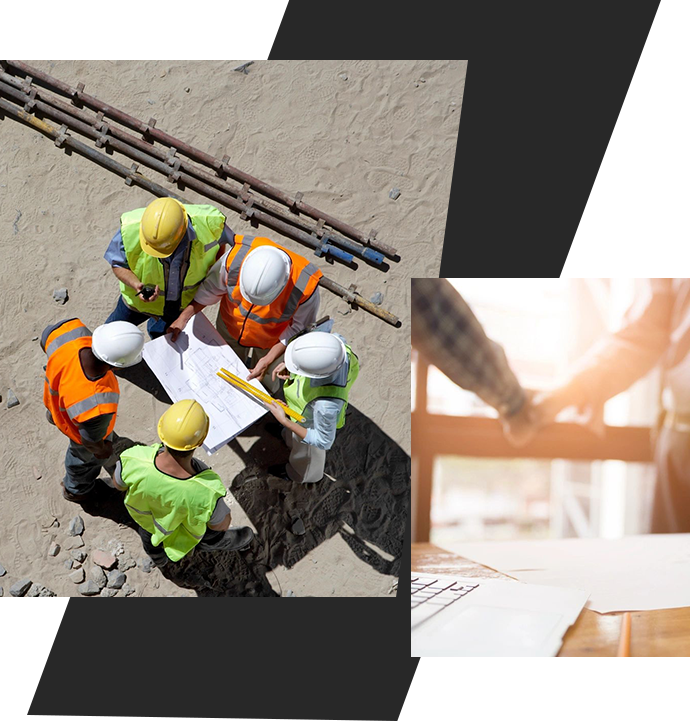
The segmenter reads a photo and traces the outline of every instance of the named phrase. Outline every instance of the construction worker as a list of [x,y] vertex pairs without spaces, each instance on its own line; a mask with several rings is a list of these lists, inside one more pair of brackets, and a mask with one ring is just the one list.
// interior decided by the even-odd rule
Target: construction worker
[[111,474],[114,468],[112,441],[119,398],[119,384],[110,367],[128,367],[140,362],[144,339],[142,331],[132,324],[122,321],[100,326],[92,333],[79,319],[73,318],[47,327],[42,333],[41,346],[48,356],[43,396],[48,420],[70,439],[65,461],[66,474],[62,483],[63,495],[67,500],[78,502],[84,499],[94,487],[102,466]]
[[318,283],[323,274],[314,265],[301,256],[278,245],[267,238],[235,235],[234,244],[213,267],[197,291],[193,301],[169,327],[173,341],[192,316],[203,308],[220,300],[221,304],[215,327],[246,365],[252,369],[248,379],[269,377],[264,382],[272,393],[279,389],[279,381],[273,379],[272,371],[277,365],[290,338],[316,321],[319,305]]
[[200,461],[193,458],[194,450],[203,443],[209,428],[209,419],[202,406],[197,401],[189,399],[174,403],[159,419],[158,432],[161,443],[145,446],[135,446],[122,452],[113,477],[113,486],[126,493],[124,503],[131,517],[136,521],[144,549],[158,566],[164,566],[169,560],[178,561],[198,546],[201,550],[239,550],[248,546],[255,535],[248,526],[230,528],[230,510],[223,499],[227,492],[219,476]]
[[[285,380],[283,388],[286,402],[290,408],[305,417],[305,421],[299,425],[288,418],[280,404],[273,402],[268,408],[283,427],[283,438],[291,452],[288,463],[284,470],[287,477],[294,482],[307,483],[317,482],[323,479],[326,453],[335,441],[336,430],[344,426],[349,393],[358,375],[359,369],[358,358],[340,335],[316,330],[298,337],[287,346],[284,361],[274,369],[273,374]],[[279,476],[282,469],[273,469]]]
[[225,216],[212,205],[184,205],[172,197],[155,199],[146,207],[124,213],[120,219],[120,229],[112,239],[104,257],[110,264],[113,272],[120,282],[121,295],[115,308],[106,321],[124,320],[139,325],[148,319],[148,334],[153,338],[163,335],[168,324],[191,302],[197,289],[211,267],[224,253],[233,236],[225,224]]

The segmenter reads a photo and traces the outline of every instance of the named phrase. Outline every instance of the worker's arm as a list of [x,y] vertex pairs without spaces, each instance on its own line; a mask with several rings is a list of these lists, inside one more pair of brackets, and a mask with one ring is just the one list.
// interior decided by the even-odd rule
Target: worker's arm
[[110,424],[112,418],[112,414],[105,414],[88,420],[79,424],[80,439],[83,446],[92,453],[97,458],[101,460],[107,459],[112,455],[113,449],[112,441],[107,439],[107,430]]
[[274,345],[265,356],[258,361],[247,377],[247,381],[256,378],[261,380],[272,363],[283,355],[286,347],[283,342],[280,341]]
[[121,461],[118,459],[112,478],[109,477],[105,479],[106,484],[115,489],[123,492],[127,490],[127,487],[122,480],[121,474],[122,470]]
[[152,302],[158,298],[160,290],[158,285],[155,286],[155,292],[148,299],[140,295],[144,285],[130,269],[117,266],[111,266],[112,271],[119,281],[136,290],[144,302]]
[[303,440],[307,437],[307,429],[288,418],[282,405],[274,401],[268,405],[268,409],[274,416],[278,422],[286,428],[294,433]]
[[225,531],[230,527],[231,519],[231,513],[229,508],[223,499],[221,497],[217,502],[213,513],[207,524],[207,527],[215,531]]

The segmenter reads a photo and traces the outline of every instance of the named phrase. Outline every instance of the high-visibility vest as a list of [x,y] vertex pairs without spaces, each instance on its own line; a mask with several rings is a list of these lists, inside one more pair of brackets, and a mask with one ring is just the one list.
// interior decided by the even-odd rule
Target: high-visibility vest
[[97,380],[89,380],[84,373],[79,358],[79,351],[84,348],[90,348],[92,344],[91,332],[79,319],[72,319],[64,322],[50,333],[43,348],[48,358],[46,368],[43,401],[58,429],[78,444],[82,443],[78,424],[105,414],[113,414],[106,435],[111,433],[115,425],[119,396],[119,387],[117,379],[112,371],[108,370],[103,377]]
[[[279,341],[282,333],[288,326],[297,309],[313,295],[323,274],[317,267],[301,256],[286,249],[267,238],[235,235],[234,246],[228,254],[226,259],[227,281],[227,292],[221,301],[220,315],[229,333],[241,346],[269,349]],[[239,284],[240,270],[248,251],[264,245],[279,248],[289,256],[291,261],[290,279],[284,289],[273,302],[265,306],[254,305],[242,297]]]
[[[165,273],[162,260],[146,253],[141,248],[139,234],[140,224],[145,208],[141,208],[122,214],[120,221],[122,238],[128,264],[130,269],[143,284],[159,285],[160,295],[154,302],[144,302],[134,289],[121,282],[120,287],[124,300],[137,311],[150,315],[162,317],[164,311],[165,301]],[[181,308],[185,308],[193,299],[197,289],[216,260],[226,217],[212,205],[184,205],[196,235],[191,247],[189,259],[189,266],[184,278],[181,297]]]
[[152,536],[152,544],[157,547],[162,543],[166,555],[173,561],[178,561],[190,552],[203,537],[218,500],[226,495],[226,490],[219,476],[209,468],[188,479],[175,478],[158,470],[154,462],[161,444],[149,446],[134,446],[121,453],[121,480],[127,487],[125,505],[131,517]]
[[313,379],[301,375],[291,374],[289,379],[285,382],[283,387],[285,400],[289,407],[302,415],[306,406],[311,402],[323,398],[337,398],[345,401],[338,418],[336,428],[341,429],[345,424],[345,417],[349,392],[359,373],[359,364],[357,356],[353,353],[350,347],[346,345],[348,364],[349,362],[348,372],[345,386],[329,385],[316,386],[311,384]]

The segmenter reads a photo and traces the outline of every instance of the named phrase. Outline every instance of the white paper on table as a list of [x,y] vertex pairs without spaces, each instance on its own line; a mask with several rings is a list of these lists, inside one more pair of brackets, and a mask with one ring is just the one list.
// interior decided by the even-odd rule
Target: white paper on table
[[690,534],[656,534],[629,537],[614,540],[600,539],[576,539],[445,544],[446,549],[525,582],[582,589],[591,593],[587,607],[600,613],[678,608],[690,606]]
[[[190,321],[174,343],[168,334],[146,343],[143,350],[143,358],[161,383],[173,402],[193,398],[201,404],[209,417],[210,423],[209,431],[203,446],[209,454],[214,453],[265,414],[267,410],[261,402],[252,399],[216,374],[222,367],[245,380],[249,372],[236,354],[202,313],[197,313]],[[266,391],[260,382],[255,379],[250,382],[258,390]]]

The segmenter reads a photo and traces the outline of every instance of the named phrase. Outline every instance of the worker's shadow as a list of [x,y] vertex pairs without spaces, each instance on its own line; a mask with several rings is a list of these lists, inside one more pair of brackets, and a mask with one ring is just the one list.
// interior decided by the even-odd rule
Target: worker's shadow
[[126,380],[136,386],[148,393],[158,400],[169,405],[173,403],[164,388],[158,379],[143,359],[139,364],[125,368],[120,368],[114,369],[115,374],[118,378]]
[[162,570],[165,576],[181,586],[195,589],[199,595],[277,595],[288,591],[280,586],[277,576],[269,571],[278,567],[291,568],[301,561],[310,564],[309,573],[319,574],[319,560],[307,558],[308,554],[329,538],[339,535],[355,555],[380,573],[395,577],[399,575],[407,517],[410,505],[410,457],[374,423],[350,405],[345,427],[339,431],[334,445],[327,455],[326,478],[318,484],[301,485],[268,474],[267,466],[287,460],[288,452],[282,441],[266,432],[270,422],[266,417],[250,433],[259,437],[247,454],[235,441],[231,445],[244,459],[246,468],[233,479],[231,492],[258,531],[249,552],[196,552],[178,563],[168,565]]

